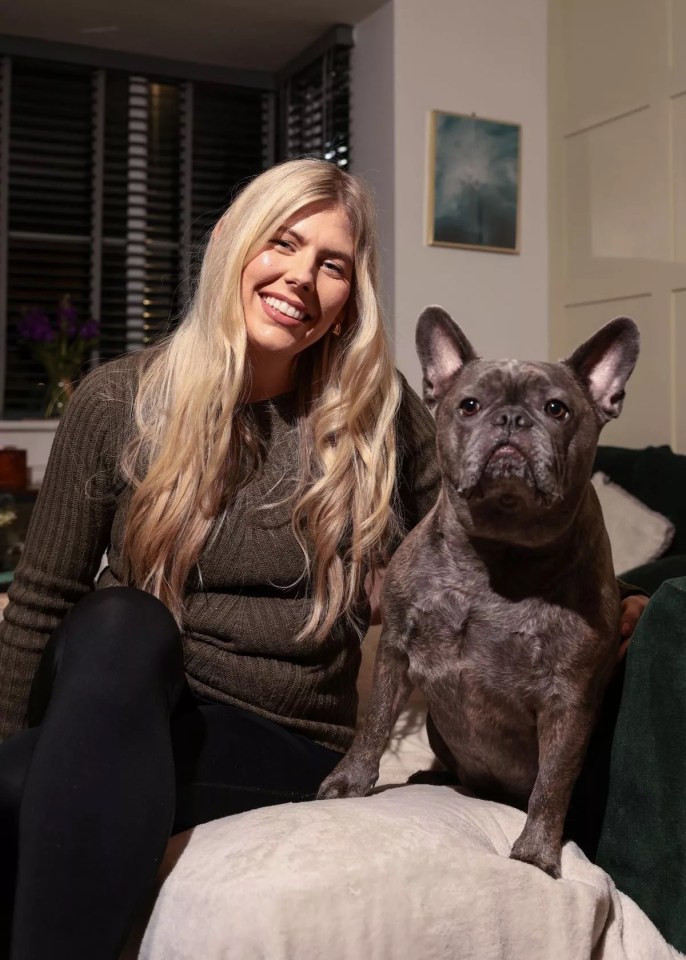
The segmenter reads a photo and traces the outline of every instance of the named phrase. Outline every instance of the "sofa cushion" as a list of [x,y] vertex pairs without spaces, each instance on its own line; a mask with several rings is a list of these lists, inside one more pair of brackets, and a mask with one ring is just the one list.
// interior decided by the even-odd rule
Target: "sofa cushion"
[[607,960],[673,960],[677,955],[629,898],[619,894],[608,876],[584,858],[574,843],[564,844],[561,880],[553,880],[537,868],[508,859],[511,845],[522,829],[525,814],[504,805],[478,800],[449,787],[414,785],[359,799],[302,803],[262,809],[198,826],[160,892],[141,945],[139,960],[221,960],[231,956],[246,960],[359,960],[366,957],[402,960],[451,960],[456,957],[561,960],[593,956]]
[[671,521],[658,512],[651,509],[619,485],[612,482],[606,474],[599,471],[592,476],[592,484],[598,496],[610,542],[615,573],[621,576],[628,570],[644,565],[662,556],[668,548],[674,536],[675,528]]
[[642,615],[628,646],[626,677],[613,743],[607,807],[598,852],[598,861],[611,873],[619,887],[643,905],[646,911],[676,946],[686,951],[686,805],[683,800],[686,786],[686,681],[684,667],[686,644],[686,578],[665,581]]
[[686,554],[686,466],[686,456],[675,454],[668,445],[639,449],[602,446],[598,448],[594,469],[606,474],[616,483],[652,509],[667,517],[675,525],[675,535],[666,555]]

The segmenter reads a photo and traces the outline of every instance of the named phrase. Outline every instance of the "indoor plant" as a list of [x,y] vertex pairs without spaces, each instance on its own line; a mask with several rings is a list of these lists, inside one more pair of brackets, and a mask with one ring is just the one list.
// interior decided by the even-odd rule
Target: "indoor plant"
[[75,388],[75,381],[85,360],[98,339],[100,331],[99,322],[93,319],[80,320],[68,293],[60,300],[53,318],[36,306],[23,310],[17,324],[19,336],[30,349],[33,357],[43,365],[48,378],[45,412],[46,417],[60,416]]

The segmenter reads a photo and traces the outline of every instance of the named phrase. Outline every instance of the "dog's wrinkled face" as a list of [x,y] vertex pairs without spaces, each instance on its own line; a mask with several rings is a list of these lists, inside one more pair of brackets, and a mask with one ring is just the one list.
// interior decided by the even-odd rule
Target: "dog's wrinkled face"
[[[599,428],[589,403],[571,372],[561,365],[475,360],[467,364],[440,404],[437,414],[438,447],[442,470],[463,498],[490,501],[504,510],[521,509],[522,504],[546,510],[563,498],[570,475],[577,475],[581,461],[592,459]],[[572,470],[567,469],[570,457]]]
[[464,527],[474,535],[521,545],[539,545],[553,539],[572,521],[590,477],[599,433],[603,425],[621,412],[625,384],[638,357],[639,337],[635,323],[624,317],[610,322],[561,363],[480,360],[460,328],[441,307],[428,307],[418,320],[417,347],[424,374],[424,398],[436,412],[438,459],[449,493]]

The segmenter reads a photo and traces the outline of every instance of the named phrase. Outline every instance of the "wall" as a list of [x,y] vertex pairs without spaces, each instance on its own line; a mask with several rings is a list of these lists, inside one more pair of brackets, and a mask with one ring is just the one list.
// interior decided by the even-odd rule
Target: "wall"
[[551,344],[561,355],[607,320],[622,313],[634,317],[642,331],[642,349],[637,368],[627,387],[627,398],[621,419],[605,428],[603,442],[634,447],[665,442],[686,453],[686,381],[679,374],[686,363],[686,38],[686,6],[674,0],[551,0],[550,24],[551,246]]
[[355,172],[362,173],[373,191],[378,219],[381,261],[382,297],[388,318],[394,315],[395,195],[395,144],[394,135],[395,113],[394,72],[394,4],[389,2],[355,29],[355,45],[352,51],[351,113],[351,150]]
[[[385,261],[385,284],[392,292],[397,363],[417,388],[422,380],[414,348],[414,331],[417,315],[428,303],[441,303],[458,319],[482,355],[548,358],[547,161],[547,5],[545,0],[484,0],[478,5],[468,0],[434,0],[423,4],[413,0],[394,0],[356,28],[353,128],[354,170],[366,176],[387,204],[387,184],[393,184],[393,216],[386,214],[383,241],[395,254]],[[427,146],[429,114],[432,109],[477,115],[522,124],[520,255],[499,254],[433,247],[426,244]],[[393,71],[392,133],[394,149],[388,156],[387,75]],[[392,56],[387,52],[392,30]],[[387,32],[380,43],[382,26]]]

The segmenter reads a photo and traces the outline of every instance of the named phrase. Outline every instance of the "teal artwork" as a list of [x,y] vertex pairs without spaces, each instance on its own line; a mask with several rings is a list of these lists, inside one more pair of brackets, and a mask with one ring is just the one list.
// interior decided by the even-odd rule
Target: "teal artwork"
[[429,231],[428,243],[432,244],[513,253],[518,253],[519,176],[521,149],[521,127],[515,124],[435,111],[431,115]]

